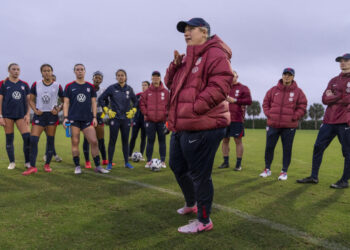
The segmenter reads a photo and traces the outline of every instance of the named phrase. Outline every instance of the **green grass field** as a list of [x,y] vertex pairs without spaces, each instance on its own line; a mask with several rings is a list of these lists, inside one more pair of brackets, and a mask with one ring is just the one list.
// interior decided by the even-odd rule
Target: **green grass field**
[[[38,163],[39,173],[25,177],[20,174],[23,170],[22,140],[19,134],[15,134],[16,170],[7,170],[8,161],[5,146],[4,132],[1,133],[0,172],[0,249],[7,249],[314,249],[350,247],[350,190],[334,190],[329,188],[330,184],[338,180],[342,173],[343,159],[339,143],[335,140],[326,151],[320,173],[320,183],[316,185],[306,185],[296,184],[296,179],[308,176],[310,172],[313,146],[318,131],[297,131],[295,139],[292,162],[287,182],[279,182],[277,178],[281,168],[281,143],[276,147],[275,158],[272,167],[272,177],[263,179],[258,176],[264,167],[265,130],[247,130],[244,140],[245,148],[242,173],[231,170],[235,157],[233,142],[231,140],[231,168],[223,170],[216,169],[222,162],[221,148],[217,153],[213,174],[215,191],[212,215],[215,230],[197,235],[184,235],[177,233],[177,227],[196,217],[176,215],[176,209],[184,204],[183,197],[176,195],[181,192],[170,169],[159,172],[152,172],[144,168],[144,163],[134,163],[135,170],[123,169],[120,137],[116,149],[115,160],[117,164],[109,175],[99,175],[88,169],[80,176],[74,176],[69,139],[65,138],[62,126],[60,125],[56,139],[56,150],[63,159],[61,163],[52,162],[53,173],[44,173],[42,160],[45,138],[41,137]],[[158,150],[156,145],[154,157],[158,157]],[[81,162],[83,166],[84,160],[81,152]]]

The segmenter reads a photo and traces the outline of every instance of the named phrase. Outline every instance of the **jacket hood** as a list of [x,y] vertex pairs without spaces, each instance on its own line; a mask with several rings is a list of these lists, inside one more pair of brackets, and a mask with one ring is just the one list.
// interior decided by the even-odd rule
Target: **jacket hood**
[[213,35],[208,41],[201,45],[187,46],[187,54],[189,54],[188,50],[189,51],[192,47],[194,49],[194,53],[198,55],[200,55],[210,48],[214,48],[215,47],[221,49],[226,54],[228,59],[231,59],[232,56],[232,52],[228,45],[223,42],[217,35]]

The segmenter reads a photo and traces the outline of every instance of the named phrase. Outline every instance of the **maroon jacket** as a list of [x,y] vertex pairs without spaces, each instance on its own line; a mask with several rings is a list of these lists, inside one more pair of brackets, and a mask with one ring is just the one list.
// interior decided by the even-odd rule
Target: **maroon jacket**
[[164,122],[167,120],[169,103],[169,90],[165,89],[163,83],[160,83],[160,87],[156,87],[152,84],[146,91],[142,93],[139,105],[145,121],[154,122]]
[[[323,94],[322,99],[323,104],[327,105],[326,111],[324,116],[323,123],[328,124],[339,124],[346,123],[350,124],[350,111],[348,107],[350,104],[350,73],[346,74],[342,73],[330,80],[326,89]],[[331,90],[334,95],[326,97],[326,90]]]
[[248,87],[240,83],[236,83],[238,84],[232,84],[229,96],[236,99],[236,102],[232,103],[229,103],[229,109],[231,116],[231,122],[244,122],[245,112],[245,106],[247,105],[251,105],[252,101],[250,91]]
[[263,102],[263,108],[264,112],[267,117],[267,125],[276,128],[296,128],[298,125],[298,121],[305,115],[307,106],[307,100],[305,95],[301,89],[297,85],[295,81],[289,86],[284,86],[281,79],[277,85],[273,87],[267,92]]
[[173,131],[191,131],[206,130],[225,127],[229,125],[230,121],[230,114],[228,108],[228,102],[225,100],[229,92],[231,83],[233,79],[233,73],[230,64],[231,50],[219,37],[215,35],[204,44],[195,46],[187,46],[187,52],[180,65],[176,65],[172,62],[167,70],[165,78],[165,82],[171,93],[169,114],[168,121],[169,129]]

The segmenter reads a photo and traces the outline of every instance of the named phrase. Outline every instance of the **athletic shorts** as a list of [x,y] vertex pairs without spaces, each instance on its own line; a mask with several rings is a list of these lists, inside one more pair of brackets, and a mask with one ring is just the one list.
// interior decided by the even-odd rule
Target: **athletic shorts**
[[236,138],[240,138],[244,136],[244,127],[243,123],[239,122],[231,122],[229,126],[227,127],[226,128],[226,133],[225,138],[233,137]]
[[59,119],[58,115],[54,115],[50,112],[43,112],[42,115],[36,115],[35,113],[32,122],[33,127],[35,125],[36,125],[44,127],[51,126],[57,126],[59,123]]
[[80,130],[84,130],[86,128],[90,126],[93,126],[93,122],[91,121],[76,121],[70,120],[71,127],[72,126],[80,128]]

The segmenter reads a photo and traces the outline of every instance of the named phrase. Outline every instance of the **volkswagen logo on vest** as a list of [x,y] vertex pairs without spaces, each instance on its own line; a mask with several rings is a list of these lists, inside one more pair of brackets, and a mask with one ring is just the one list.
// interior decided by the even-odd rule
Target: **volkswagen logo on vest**
[[21,99],[21,93],[18,91],[14,91],[12,94],[12,98],[17,100]]
[[42,100],[43,104],[49,104],[50,102],[50,96],[45,94],[42,96]]
[[83,94],[81,93],[77,95],[77,98],[78,102],[82,102],[80,103],[85,102],[86,98],[87,97]]

